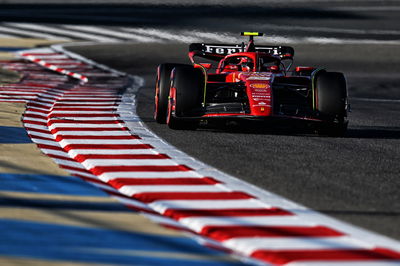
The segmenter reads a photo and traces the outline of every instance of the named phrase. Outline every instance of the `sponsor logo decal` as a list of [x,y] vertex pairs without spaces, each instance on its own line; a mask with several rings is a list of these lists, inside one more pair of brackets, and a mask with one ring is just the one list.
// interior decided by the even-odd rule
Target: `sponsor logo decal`
[[252,107],[257,107],[266,108],[270,108],[273,107],[269,104],[264,104],[262,105],[258,103],[257,104],[253,104]]
[[248,80],[270,80],[272,76],[272,74],[270,73],[254,73],[250,75],[247,79]]
[[205,45],[205,52],[208,53],[219,54],[226,55],[241,52],[242,48],[240,47],[229,47],[215,46]]
[[254,83],[250,84],[250,87],[256,89],[264,89],[269,87],[269,84],[265,83]]
[[271,96],[270,95],[266,95],[263,93],[252,93],[252,96],[255,97],[259,97],[270,98]]
[[[214,54],[217,54],[226,55],[240,52],[244,52],[242,46],[240,45],[217,45],[203,44],[203,52]],[[273,55],[279,55],[281,54],[280,49],[280,47],[267,47],[263,46],[265,47],[255,47],[256,51],[259,51],[269,53]]]
[[270,77],[258,77],[252,76],[247,79],[248,80],[270,80]]

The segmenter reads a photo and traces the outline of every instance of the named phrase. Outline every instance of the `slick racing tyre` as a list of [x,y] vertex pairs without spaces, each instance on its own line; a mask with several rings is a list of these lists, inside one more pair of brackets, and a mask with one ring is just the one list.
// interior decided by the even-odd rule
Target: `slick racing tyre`
[[157,69],[156,83],[155,90],[155,105],[154,118],[158,123],[165,124],[167,116],[168,100],[170,85],[170,80],[171,72],[174,67],[181,66],[186,66],[182,64],[165,63],[159,65]]
[[347,113],[347,89],[345,77],[342,73],[334,72],[322,72],[316,77],[315,90],[315,98],[316,108],[321,118],[325,121],[319,126],[318,133],[323,135],[338,136],[344,135],[347,129],[348,122],[346,121]]
[[190,119],[190,112],[197,108],[200,108],[205,84],[205,78],[202,70],[191,66],[183,66],[174,68],[172,75],[170,99],[168,108],[167,123],[170,128],[175,129],[195,129],[197,125],[197,121]]

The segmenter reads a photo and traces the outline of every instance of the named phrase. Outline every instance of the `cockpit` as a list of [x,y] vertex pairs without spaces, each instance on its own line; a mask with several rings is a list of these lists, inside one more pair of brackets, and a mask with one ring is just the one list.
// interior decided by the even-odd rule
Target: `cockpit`
[[244,54],[239,54],[226,57],[225,59],[220,62],[217,72],[222,73],[226,73],[239,71],[248,72],[264,72],[279,71],[281,63],[280,59],[274,56],[268,54],[260,53],[242,53]]
[[232,56],[225,59],[222,63],[220,67],[221,71],[221,73],[224,72],[245,71],[253,71],[254,67],[254,60],[251,58],[247,56]]

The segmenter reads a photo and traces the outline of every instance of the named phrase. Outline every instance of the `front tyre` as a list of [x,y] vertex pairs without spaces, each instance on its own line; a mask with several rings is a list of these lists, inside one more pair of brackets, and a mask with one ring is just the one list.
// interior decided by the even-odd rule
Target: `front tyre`
[[198,122],[190,119],[190,117],[196,109],[201,109],[202,96],[204,91],[205,81],[205,77],[201,69],[195,68],[191,66],[175,67],[172,73],[172,79],[169,99],[167,121],[168,126],[172,129],[196,129]]
[[168,99],[170,87],[171,80],[170,79],[171,73],[173,69],[178,66],[185,66],[182,64],[165,63],[159,65],[157,69],[156,83],[155,90],[155,105],[154,118],[157,123],[164,124],[166,123],[168,103]]

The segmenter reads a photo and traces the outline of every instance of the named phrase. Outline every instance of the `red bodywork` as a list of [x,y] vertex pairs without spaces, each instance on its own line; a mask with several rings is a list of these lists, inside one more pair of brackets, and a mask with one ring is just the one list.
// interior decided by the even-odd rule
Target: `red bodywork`
[[[314,91],[313,78],[319,71],[324,70],[311,67],[297,67],[289,75],[288,71],[293,62],[294,48],[286,46],[255,46],[251,39],[246,46],[242,45],[206,44],[196,43],[190,45],[188,55],[194,67],[202,70],[206,85],[202,88],[203,98],[201,107],[195,107],[186,113],[177,115],[172,113],[174,117],[181,119],[224,118],[240,118],[255,119],[276,118],[280,119],[284,118],[300,120],[323,121],[317,116],[316,103],[317,96]],[[171,111],[175,111],[176,89],[172,86],[169,93]],[[214,62],[212,63],[196,63],[194,57],[200,57]],[[174,78],[172,72],[171,81]]]
[[[344,75],[338,72],[329,72],[324,69],[311,67],[299,66],[289,71],[293,62],[294,48],[287,46],[269,46],[263,45],[255,46],[251,37],[248,44],[216,44],[192,43],[189,47],[189,57],[193,65],[172,64],[166,63],[158,67],[166,70],[169,66],[169,72],[164,75],[158,72],[157,81],[168,80],[168,86],[164,84],[161,91],[156,85],[156,104],[155,117],[158,123],[164,123],[163,117],[167,116],[167,123],[170,128],[178,129],[196,126],[197,120],[206,121],[217,118],[224,118],[228,120],[245,119],[253,119],[266,120],[275,122],[293,120],[299,121],[301,125],[315,126],[318,132],[332,132],[340,136],[347,128],[347,114],[348,110],[346,81]],[[194,57],[202,57],[207,62],[196,63]],[[164,103],[168,103],[167,114],[162,110],[166,109]],[[159,97],[160,91],[166,92],[163,97]],[[162,104],[164,109],[157,108]]]
[[[242,52],[230,54],[220,58],[217,68],[214,73],[208,73],[211,68],[211,64],[207,63],[195,64],[194,59],[195,53],[189,51],[189,57],[194,64],[195,67],[203,69],[207,78],[207,85],[211,84],[226,83],[236,83],[240,82],[246,85],[246,93],[248,100],[250,112],[245,113],[241,112],[237,113],[207,113],[200,116],[203,117],[222,117],[243,116],[266,117],[274,115],[273,108],[273,96],[272,83],[275,77],[284,77],[286,72],[281,62],[282,57],[272,55],[268,53],[260,52]],[[253,63],[251,67],[239,70],[240,66],[234,66],[225,65],[223,64],[233,58],[241,58],[239,57],[247,58]],[[275,63],[266,68],[260,65],[261,59],[266,59]],[[169,97],[173,98],[174,90],[172,87]],[[291,59],[291,53],[284,56],[286,56]]]

